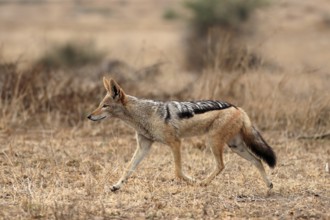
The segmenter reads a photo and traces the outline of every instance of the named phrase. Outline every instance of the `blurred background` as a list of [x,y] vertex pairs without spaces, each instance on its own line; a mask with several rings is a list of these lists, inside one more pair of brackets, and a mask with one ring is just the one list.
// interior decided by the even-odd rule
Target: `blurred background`
[[171,99],[211,99],[227,100],[245,108],[262,129],[278,130],[298,136],[302,132],[325,132],[329,130],[330,40],[330,5],[327,0],[305,1],[296,0],[284,1],[252,0],[235,0],[231,1],[219,0],[188,0],[184,1],[164,0],[146,0],[130,1],[126,0],[96,1],[73,0],[63,1],[39,0],[0,0],[0,91],[1,119],[0,128],[7,132],[27,129],[32,126],[38,128],[50,127],[55,128],[84,126],[86,114],[97,105],[104,93],[101,80],[103,76],[114,77],[129,94],[162,100]]

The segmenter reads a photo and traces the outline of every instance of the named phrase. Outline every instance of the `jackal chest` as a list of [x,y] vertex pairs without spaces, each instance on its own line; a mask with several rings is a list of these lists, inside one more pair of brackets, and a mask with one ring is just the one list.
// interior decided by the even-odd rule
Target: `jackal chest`
[[134,126],[133,126],[137,133],[145,137],[150,140],[160,142],[164,142],[164,126],[156,123],[139,123]]

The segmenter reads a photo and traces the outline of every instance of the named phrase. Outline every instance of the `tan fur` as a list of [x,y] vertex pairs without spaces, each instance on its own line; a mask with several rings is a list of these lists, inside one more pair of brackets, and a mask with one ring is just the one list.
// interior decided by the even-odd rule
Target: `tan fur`
[[[131,174],[149,151],[153,142],[159,142],[169,145],[172,151],[175,164],[175,173],[177,177],[192,183],[196,181],[190,177],[185,175],[182,170],[181,151],[181,143],[180,138],[184,137],[207,134],[207,143],[210,147],[213,153],[215,160],[215,167],[213,171],[201,184],[204,185],[210,183],[224,168],[223,155],[224,147],[229,143],[233,144],[232,150],[244,158],[254,163],[260,172],[268,187],[272,187],[272,183],[268,180],[261,162],[248,148],[242,140],[244,138],[252,138],[251,122],[245,112],[240,108],[232,107],[221,110],[213,111],[209,111],[201,114],[197,114],[188,119],[178,119],[173,113],[170,119],[166,120],[160,116],[160,105],[150,100],[142,100],[125,94],[124,90],[112,79],[109,80],[104,77],[103,81],[107,94],[101,102],[98,108],[87,117],[92,120],[100,120],[106,117],[114,117],[119,118],[134,128],[135,128],[137,136],[137,148],[132,159],[122,177],[111,189],[113,191],[118,190]],[[168,114],[165,110],[161,114]]]

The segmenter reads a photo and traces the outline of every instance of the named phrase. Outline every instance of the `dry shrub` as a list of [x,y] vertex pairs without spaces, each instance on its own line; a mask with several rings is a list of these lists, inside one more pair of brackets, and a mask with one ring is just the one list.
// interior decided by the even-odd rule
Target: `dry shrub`
[[[186,42],[186,65],[188,69],[200,71],[205,68],[215,67],[230,71],[237,70],[244,70],[258,66],[262,63],[259,56],[253,52],[248,50],[246,44],[242,39],[243,31],[243,25],[249,18],[255,9],[265,4],[264,0],[236,0],[232,1],[218,0],[191,0],[186,3],[187,7],[191,10],[192,14],[190,29]],[[248,28],[252,30],[251,23]]]
[[201,37],[191,36],[193,38],[188,40],[191,41],[191,45],[190,49],[196,51],[200,51],[197,53],[191,53],[192,51],[188,52],[187,56],[189,56],[188,60],[193,61],[193,67],[197,64],[197,69],[206,69],[210,68],[215,69],[221,69],[227,71],[235,71],[239,70],[245,73],[247,70],[259,67],[262,63],[261,57],[254,52],[250,51],[241,39],[237,37],[235,33],[227,30],[221,30],[216,28],[211,30],[210,29],[207,39],[199,38]]
[[47,126],[55,127],[61,125],[70,126],[79,124],[85,117],[87,109],[91,106],[92,100],[101,96],[102,91],[100,86],[93,82],[85,83],[93,78],[91,73],[96,72],[94,67],[102,60],[104,54],[99,51],[91,43],[69,43],[61,45],[57,45],[47,52],[37,61],[27,69],[23,70],[18,70],[19,63],[7,63],[0,60],[0,74],[1,78],[0,89],[1,119],[0,128],[8,128],[12,126],[18,126],[22,128],[27,128],[31,124],[43,127]]
[[15,67],[12,71],[3,68],[1,72],[3,82],[0,88],[1,116],[2,122],[0,126],[5,127],[11,124],[23,126],[24,122],[47,124],[51,124],[55,125],[59,123],[66,125],[70,125],[77,124],[84,116],[85,111],[92,97],[97,97],[101,92],[99,87],[87,88],[83,86],[79,86],[79,78],[75,78],[73,74],[67,74],[59,72],[46,71],[40,68],[33,68],[29,70],[19,71]]
[[[288,132],[298,135],[305,133],[321,133],[329,131],[330,99],[326,95],[327,81],[320,77],[314,77],[303,73],[299,75],[280,73],[274,73],[255,71],[245,74],[241,72],[225,72],[219,69],[211,69],[205,70],[198,80],[187,86],[185,90],[175,94],[147,93],[141,83],[149,83],[148,78],[158,72],[161,64],[157,64],[139,69],[132,68],[132,75],[139,73],[136,77],[125,77],[125,72],[121,72],[120,82],[128,92],[140,96],[160,99],[168,97],[175,99],[220,99],[229,101],[246,109],[253,120],[260,128]],[[66,126],[81,126],[85,120],[85,116],[98,104],[105,92],[101,80],[103,73],[93,74],[89,77],[85,72],[84,77],[77,77],[77,71],[49,71],[39,68],[33,68],[20,72],[13,63],[7,64],[2,63],[0,70],[1,81],[0,88],[1,121],[0,128],[5,129],[13,127],[19,127],[26,129],[32,125],[44,128],[56,128]],[[140,84],[133,79],[139,79]]]
[[229,1],[223,0],[190,0],[186,2],[187,8],[191,10],[193,14],[191,21],[191,25],[193,26],[195,32],[200,35],[205,35],[210,28],[219,27],[226,29],[239,30],[243,22],[247,21],[251,15],[254,11],[256,9],[266,4],[266,0],[233,0]]
[[240,71],[245,72],[251,69],[255,69],[263,65],[263,60],[256,52],[249,50],[247,46],[235,32],[229,30],[225,30],[214,28],[215,29],[210,29],[207,36],[191,35],[187,37],[186,43],[187,43],[185,52],[186,60],[186,65],[189,70],[194,70],[201,71],[204,69],[212,68],[221,69],[225,71]]
[[114,77],[124,88],[128,88],[138,94],[142,94],[146,95],[146,91],[140,88],[137,80],[147,81],[149,77],[151,82],[160,71],[161,62],[138,69],[131,67],[123,61],[110,61],[104,70],[100,67],[88,68],[76,68],[64,70],[44,68],[39,65],[33,66],[27,70],[18,70],[16,63],[0,63],[0,70],[1,81],[0,86],[0,102],[1,108],[0,117],[1,119],[0,128],[5,129],[16,127],[27,128],[32,125],[44,128],[49,127],[54,128],[62,126],[79,126],[86,118],[87,114],[94,108],[105,94],[102,82],[102,76]]
[[43,54],[36,62],[36,64],[48,69],[65,68],[74,68],[82,66],[91,65],[100,63],[103,59],[105,54],[104,52],[97,49],[93,43],[89,42],[68,42],[64,44],[55,45]]
[[202,75],[195,86],[191,88],[194,92],[193,97],[202,98],[224,99],[244,108],[252,118],[255,123],[262,129],[271,130],[277,130],[297,136],[306,133],[312,134],[329,132],[330,124],[329,120],[327,120],[330,116],[330,97],[323,92],[327,90],[327,80],[321,77],[317,77],[302,73],[289,75],[286,73],[274,73],[255,71],[248,74],[243,74],[240,72],[230,73],[219,70],[206,70]]

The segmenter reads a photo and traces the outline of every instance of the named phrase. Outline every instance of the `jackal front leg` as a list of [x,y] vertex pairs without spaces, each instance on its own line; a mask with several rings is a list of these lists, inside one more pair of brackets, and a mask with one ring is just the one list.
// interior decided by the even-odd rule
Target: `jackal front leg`
[[116,191],[120,189],[122,185],[134,171],[139,164],[147,154],[150,150],[151,146],[153,142],[150,140],[141,135],[137,134],[137,148],[127,168],[122,176],[118,182],[110,188],[112,192],[113,191]]
[[188,182],[189,183],[194,183],[195,181],[194,179],[184,174],[182,170],[181,153],[181,148],[180,150],[181,144],[180,140],[175,140],[177,141],[173,141],[169,144],[171,148],[173,154],[175,165],[175,173],[178,178]]

